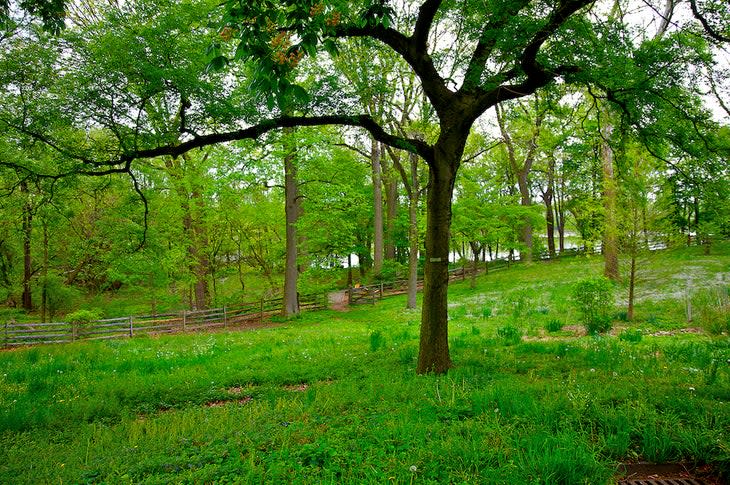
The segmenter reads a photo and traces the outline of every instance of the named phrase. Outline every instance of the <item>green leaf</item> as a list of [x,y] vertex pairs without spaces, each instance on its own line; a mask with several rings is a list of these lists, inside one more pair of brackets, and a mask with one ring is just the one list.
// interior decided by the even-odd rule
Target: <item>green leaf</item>
[[206,72],[217,72],[222,70],[225,68],[229,61],[225,56],[220,55],[215,57],[210,61],[206,67]]
[[294,84],[289,87],[288,94],[297,102],[301,104],[306,104],[310,102],[310,97],[307,91],[303,87],[299,85]]

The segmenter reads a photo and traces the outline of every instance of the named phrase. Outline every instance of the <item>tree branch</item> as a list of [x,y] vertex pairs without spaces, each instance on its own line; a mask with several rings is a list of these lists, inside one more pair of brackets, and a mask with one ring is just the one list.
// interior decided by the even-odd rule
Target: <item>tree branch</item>
[[129,161],[140,158],[152,158],[166,155],[175,157],[183,154],[191,150],[220,143],[248,139],[255,139],[270,131],[281,128],[300,126],[316,126],[331,125],[354,126],[364,128],[377,140],[393,147],[416,153],[425,158],[432,158],[432,147],[420,140],[404,138],[387,133],[370,115],[330,115],[326,116],[305,117],[301,116],[286,116],[265,120],[253,126],[243,129],[227,132],[201,135],[188,141],[177,144],[160,146],[155,148],[131,151],[122,156],[121,161]]
[[335,37],[345,38],[368,37],[379,40],[400,55],[411,67],[421,81],[425,94],[438,113],[443,113],[450,104],[454,96],[453,92],[447,89],[445,80],[441,77],[426,49],[419,48],[417,37],[407,37],[397,30],[380,26],[359,27],[351,26],[342,26],[335,31]]
[[419,9],[419,12],[412,37],[415,47],[423,52],[427,52],[427,43],[430,32],[435,16],[443,0],[426,0]]
[[707,20],[699,11],[696,4],[696,0],[690,0],[690,4],[693,15],[696,19],[700,21],[705,31],[714,39],[720,42],[730,42],[730,37],[725,36],[719,33],[711,26]]

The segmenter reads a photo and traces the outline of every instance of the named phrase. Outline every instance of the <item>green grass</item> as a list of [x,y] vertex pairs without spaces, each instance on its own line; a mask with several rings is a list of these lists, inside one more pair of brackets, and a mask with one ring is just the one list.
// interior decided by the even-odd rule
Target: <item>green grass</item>
[[[681,301],[660,298],[671,291],[672,277],[687,262],[706,267],[691,256],[693,248],[653,256],[642,268],[644,278],[659,286],[645,293],[637,304],[638,321],[622,323],[615,335],[579,336],[571,328],[578,322],[568,299],[573,281],[601,271],[600,257],[515,267],[480,278],[476,289],[458,283],[450,289],[450,348],[456,367],[445,376],[415,376],[420,312],[404,310],[404,298],[393,298],[343,313],[327,311],[308,313],[279,327],[253,331],[174,336],[39,347],[0,353],[0,483],[417,483],[610,484],[618,462],[636,460],[712,463],[720,472],[730,472],[730,340],[727,335],[669,332],[685,326]],[[728,273],[730,255],[726,252],[705,260],[713,274]],[[558,319],[564,329],[549,332],[545,326]],[[507,328],[515,329],[523,337],[516,340]]]

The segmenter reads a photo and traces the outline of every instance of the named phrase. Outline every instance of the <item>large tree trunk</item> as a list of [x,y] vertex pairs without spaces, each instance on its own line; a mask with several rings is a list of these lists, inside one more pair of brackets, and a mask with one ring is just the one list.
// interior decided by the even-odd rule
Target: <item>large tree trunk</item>
[[23,206],[22,215],[23,251],[23,281],[22,306],[24,310],[29,311],[33,310],[31,284],[32,272],[32,257],[31,253],[32,233],[33,208],[30,199],[27,183],[24,180],[20,185],[21,193],[25,195],[26,200]]
[[418,373],[445,373],[452,365],[449,353],[448,340],[448,272],[450,229],[452,214],[452,195],[460,158],[464,147],[466,136],[451,142],[441,142],[434,148],[434,159],[429,162],[429,186],[427,200],[427,217],[425,242],[426,254],[424,273],[424,283],[419,354],[417,368]]
[[[286,318],[298,315],[300,311],[297,291],[299,270],[297,262],[298,258],[298,237],[296,225],[301,211],[301,200],[299,192],[295,149],[291,147],[284,159],[285,181],[285,193],[286,247],[284,285],[284,296],[282,313]],[[290,135],[294,129],[286,129],[285,134]]]
[[605,224],[603,242],[604,268],[604,276],[615,281],[619,279],[618,249],[617,202],[617,194],[613,163],[613,151],[609,144],[613,129],[613,127],[609,122],[605,122],[601,128],[602,139],[600,149],[603,177],[603,197],[605,216]]
[[372,175],[373,185],[374,220],[373,224],[374,230],[374,252],[373,271],[377,274],[382,271],[384,255],[383,209],[382,192],[382,181],[381,158],[380,144],[372,139],[371,154]]

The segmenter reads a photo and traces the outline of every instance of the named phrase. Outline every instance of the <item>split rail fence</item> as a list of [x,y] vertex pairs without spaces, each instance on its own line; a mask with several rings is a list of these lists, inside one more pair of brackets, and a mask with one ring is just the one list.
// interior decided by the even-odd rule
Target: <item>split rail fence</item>
[[[232,328],[261,323],[265,320],[280,313],[283,299],[276,298],[204,310],[197,310],[163,314],[104,319],[85,323],[58,322],[46,323],[25,323],[5,322],[2,336],[3,347],[8,348],[29,345],[55,343],[67,343],[83,340],[97,340],[130,337],[146,334],[148,335]],[[327,304],[327,295],[300,295],[300,307],[303,311],[325,308]]]
[[[2,338],[4,349],[26,345],[53,343],[66,343],[81,340],[96,340],[129,337],[144,334],[159,334],[239,327],[259,323],[280,313],[283,297],[249,303],[245,303],[212,309],[143,316],[133,316],[100,320],[82,324],[65,322],[43,323],[25,323],[5,322]],[[348,304],[353,305],[365,303],[374,304],[377,299],[407,293],[408,279],[399,279],[394,281],[378,283],[360,287],[346,288]],[[300,310],[312,310],[326,308],[328,304],[328,297],[325,293],[316,295],[300,295]],[[520,262],[507,259],[497,259],[486,264],[481,261],[476,273],[498,271]],[[463,266],[450,271],[449,281],[463,280],[472,275],[474,270],[471,264],[467,263]],[[562,252],[557,258],[586,254],[584,249],[569,249]],[[649,250],[664,249],[663,244],[650,245]],[[422,290],[423,282],[420,278],[417,284],[418,291]]]

